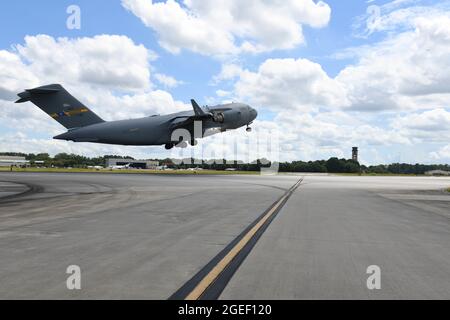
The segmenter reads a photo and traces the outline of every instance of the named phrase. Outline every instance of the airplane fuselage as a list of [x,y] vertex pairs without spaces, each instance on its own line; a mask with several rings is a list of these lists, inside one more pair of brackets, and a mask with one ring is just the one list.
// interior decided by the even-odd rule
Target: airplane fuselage
[[[136,119],[113,121],[105,121],[73,96],[61,84],[51,84],[32,89],[28,89],[18,94],[20,98],[16,103],[24,103],[30,101],[67,129],[65,133],[55,136],[54,139],[78,142],[85,142],[109,144],[142,146],[157,145],[165,145],[166,149],[170,149],[175,146],[184,147],[189,143],[193,146],[197,143],[196,139],[215,133],[238,128],[244,126],[248,126],[257,118],[257,111],[246,104],[238,103],[225,104],[212,107],[200,107],[195,100],[191,100],[193,110],[164,115],[159,115]],[[208,132],[209,129],[216,129],[216,132]]]
[[[173,143],[173,131],[177,129],[187,129],[193,136],[193,123],[189,123],[183,124],[182,122],[194,116],[194,111],[185,111],[166,115],[158,115],[135,119],[103,122],[79,128],[72,129],[65,133],[53,138],[57,139],[78,142],[88,142],[110,144],[142,146],[147,145],[165,145]],[[213,107],[208,107],[209,111],[221,113],[224,116],[217,121],[213,119],[202,120],[202,135],[206,130],[217,128],[219,132],[238,128],[249,124],[256,118],[257,114],[255,110],[247,105],[238,103],[231,103],[233,104],[220,105]]]

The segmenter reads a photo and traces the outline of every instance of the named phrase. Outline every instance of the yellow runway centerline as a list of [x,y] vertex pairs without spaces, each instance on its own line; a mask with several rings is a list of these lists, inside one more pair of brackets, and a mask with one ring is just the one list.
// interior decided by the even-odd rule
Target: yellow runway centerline
[[199,299],[206,290],[217,278],[221,273],[230,263],[245,246],[265,223],[276,211],[288,196],[299,186],[303,179],[301,179],[293,186],[289,190],[284,196],[277,201],[277,202],[256,225],[248,231],[245,235],[218,263],[198,284],[185,298],[187,300],[195,300]]

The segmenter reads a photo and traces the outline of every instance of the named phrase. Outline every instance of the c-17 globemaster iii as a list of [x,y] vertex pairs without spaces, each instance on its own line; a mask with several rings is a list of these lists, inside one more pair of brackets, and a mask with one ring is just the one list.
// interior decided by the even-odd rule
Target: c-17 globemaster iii
[[[250,124],[257,118],[257,111],[248,105],[241,103],[233,103],[201,108],[194,100],[191,100],[193,110],[164,115],[157,115],[136,119],[113,121],[105,121],[75,98],[59,84],[54,84],[26,90],[18,94],[20,98],[16,103],[31,101],[63,126],[69,130],[65,133],[55,136],[54,139],[78,142],[86,142],[110,144],[144,146],[153,145],[164,145],[167,150],[175,146],[186,147],[189,142],[192,146],[197,144],[196,138],[201,138],[205,136],[205,132],[215,133],[247,126],[247,131],[251,131]],[[198,127],[200,127],[200,132],[196,132]],[[188,134],[178,134],[184,131]]]

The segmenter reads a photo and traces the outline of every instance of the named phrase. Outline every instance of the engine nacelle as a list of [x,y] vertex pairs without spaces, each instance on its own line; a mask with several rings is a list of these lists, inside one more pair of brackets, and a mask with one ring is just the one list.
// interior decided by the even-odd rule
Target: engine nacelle
[[223,113],[219,112],[220,113],[214,113],[213,116],[213,120],[214,122],[223,123],[225,119],[225,117]]

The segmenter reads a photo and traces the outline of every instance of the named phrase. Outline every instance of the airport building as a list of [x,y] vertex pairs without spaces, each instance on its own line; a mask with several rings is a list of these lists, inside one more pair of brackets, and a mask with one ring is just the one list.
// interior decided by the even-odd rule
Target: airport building
[[147,169],[151,169],[155,170],[159,167],[159,163],[158,161],[148,160],[139,160],[125,159],[113,158],[109,158],[107,159],[106,160],[106,167],[108,168],[112,167],[129,166],[130,168]]
[[432,176],[450,176],[450,171],[438,170],[431,170],[433,171],[429,171],[425,172],[425,175]]
[[0,165],[1,167],[20,166],[29,166],[30,164],[31,163],[24,158],[26,157],[16,156],[0,156]]

